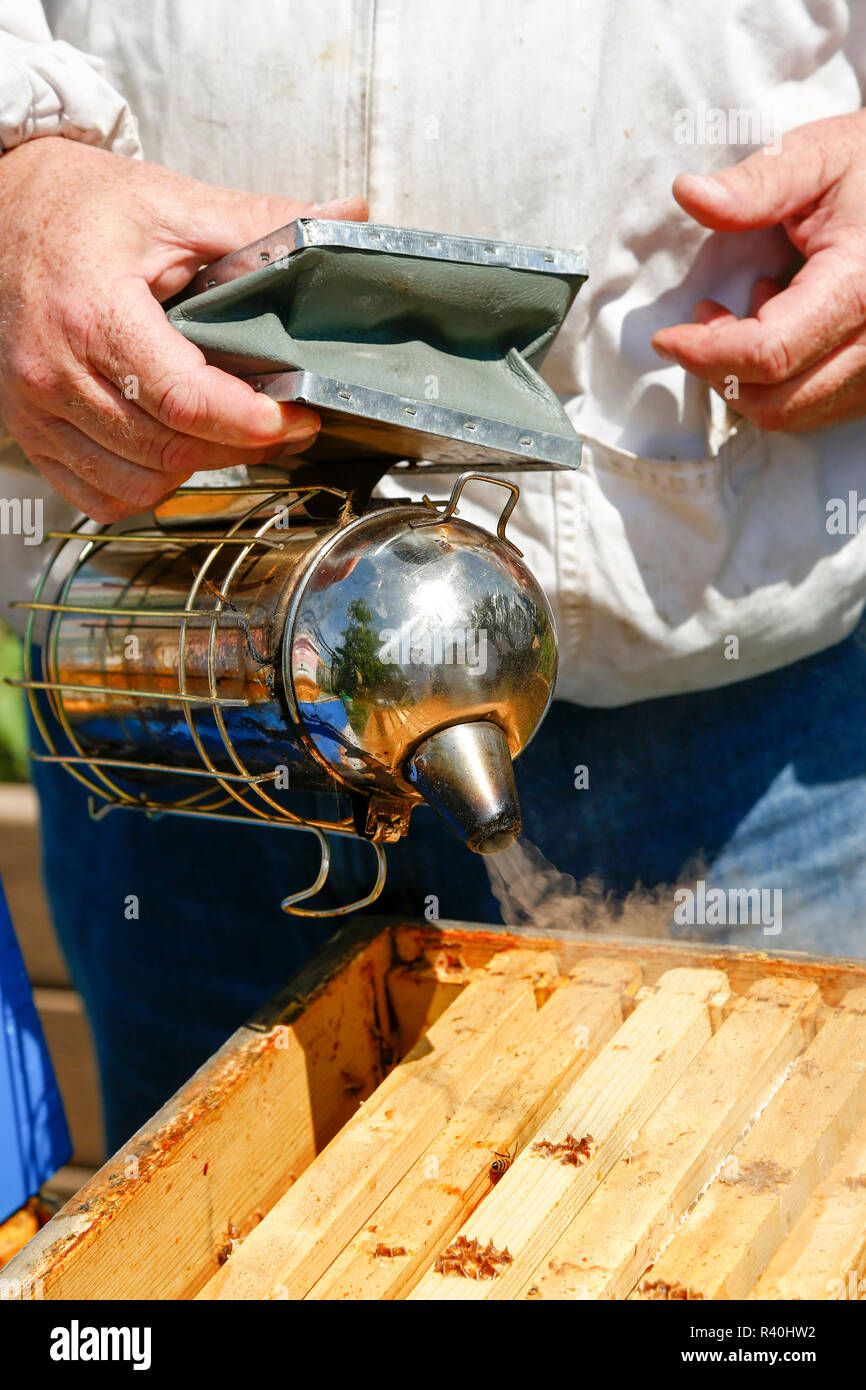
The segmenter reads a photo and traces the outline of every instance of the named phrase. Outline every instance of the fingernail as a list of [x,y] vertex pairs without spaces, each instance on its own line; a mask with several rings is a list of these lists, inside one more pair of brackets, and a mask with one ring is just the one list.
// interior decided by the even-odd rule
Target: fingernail
[[303,406],[290,403],[279,403],[281,416],[280,439],[290,442],[314,435],[318,432],[320,425],[320,418],[316,412]]
[[682,177],[688,180],[693,190],[697,191],[699,195],[717,204],[729,202],[730,197],[730,191],[724,182],[714,175],[705,175],[687,174]]
[[358,201],[358,199],[352,198],[344,198],[318,203],[312,205],[311,212],[317,214],[325,216],[336,217],[341,212],[345,211]]
[[664,347],[652,344],[653,348],[657,355],[667,362],[676,364],[678,359],[677,358],[672,351]]
[[282,441],[301,438],[317,432],[320,424],[319,417],[316,412],[303,406],[292,403],[278,402],[267,396],[259,395],[262,411],[267,413],[267,427],[270,434]]

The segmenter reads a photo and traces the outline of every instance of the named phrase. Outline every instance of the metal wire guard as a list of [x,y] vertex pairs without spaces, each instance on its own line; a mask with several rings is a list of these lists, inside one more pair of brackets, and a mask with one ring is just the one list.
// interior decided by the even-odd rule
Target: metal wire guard
[[[58,542],[31,599],[10,605],[30,610],[24,648],[24,679],[8,681],[25,689],[34,720],[48,753],[30,752],[36,761],[60,764],[88,790],[91,815],[98,819],[114,809],[135,809],[153,817],[169,814],[301,830],[316,835],[321,855],[319,870],[312,886],[286,896],[281,905],[288,914],[309,917],[343,915],[369,905],[379,897],[385,882],[386,865],[383,846],[370,842],[376,858],[376,878],[369,895],[333,910],[299,906],[324,887],[331,863],[327,834],[358,836],[351,816],[333,820],[302,818],[274,799],[266,786],[277,778],[279,770],[256,775],[246,767],[225,724],[224,709],[249,706],[249,700],[220,697],[215,664],[216,636],[221,622],[236,622],[239,616],[231,608],[231,585],[255,546],[282,550],[282,542],[268,534],[278,520],[325,491],[346,499],[346,493],[320,486],[283,491],[233,485],[225,490],[231,497],[246,496],[257,499],[219,535],[178,533],[156,526],[115,533],[84,520],[71,532],[49,531],[45,540]],[[211,546],[191,583],[183,608],[145,610],[143,615],[178,624],[178,687],[175,692],[96,684],[76,684],[58,679],[57,647],[60,621],[65,614],[106,619],[121,617],[128,625],[136,610],[66,603],[70,587],[86,559],[101,545],[152,545],[163,549]],[[95,692],[102,696],[165,701],[180,706],[202,766],[191,768],[89,755],[82,746],[65,710],[63,695]],[[211,785],[169,805],[126,790],[111,774],[127,770],[206,779]],[[185,655],[190,619],[210,622],[207,652],[207,696],[188,691]],[[229,773],[215,766],[196,727],[195,714],[209,709],[235,771]],[[43,600],[46,584],[66,546],[80,546],[55,603]],[[49,639],[42,654],[47,679],[37,679],[33,672],[34,624],[39,613],[49,614]],[[74,753],[60,752],[37,695],[40,691]],[[224,551],[229,555],[236,546],[237,552],[217,587],[207,577]],[[183,494],[216,495],[217,489],[183,488]],[[213,597],[213,607],[201,606],[202,592]],[[239,803],[242,815],[226,809]],[[273,511],[263,520],[258,516],[268,507]]]

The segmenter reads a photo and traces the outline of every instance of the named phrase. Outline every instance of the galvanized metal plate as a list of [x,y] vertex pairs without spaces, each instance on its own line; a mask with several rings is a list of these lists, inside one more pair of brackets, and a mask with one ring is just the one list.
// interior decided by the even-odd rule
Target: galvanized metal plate
[[581,458],[581,439],[537,430],[528,431],[507,423],[336,380],[305,371],[292,371],[251,378],[252,384],[276,400],[305,403],[317,409],[322,423],[316,445],[302,456],[312,458],[359,459],[425,460],[446,473],[480,465],[487,469],[542,469],[546,471],[578,468]]
[[312,246],[337,247],[472,264],[494,265],[573,278],[575,294],[588,275],[587,257],[583,247],[572,250],[429,232],[421,230],[360,222],[310,218],[301,218],[203,268],[173,303],[177,303],[256,270],[285,261],[296,252]]
[[[315,445],[301,457],[342,461],[380,459],[384,466],[402,461],[414,466],[434,465],[441,471],[460,471],[473,466],[488,470],[573,469],[580,465],[582,445],[563,414],[561,431],[523,428],[497,419],[340,380],[312,371],[297,368],[245,377],[275,399],[310,404],[321,416],[322,428]],[[549,275],[567,283],[567,310],[588,274],[584,249],[568,250],[367,223],[303,217],[202,269],[173,304],[179,304],[242,277],[288,265],[293,256],[311,247],[333,248]],[[229,365],[229,370],[245,371],[241,365]]]

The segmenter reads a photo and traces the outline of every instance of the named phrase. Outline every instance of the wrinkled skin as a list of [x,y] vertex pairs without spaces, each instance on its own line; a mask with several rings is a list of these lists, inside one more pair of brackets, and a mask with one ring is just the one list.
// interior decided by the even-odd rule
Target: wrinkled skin
[[58,136],[30,141],[0,158],[0,417],[31,462],[64,497],[98,522],[111,522],[155,505],[196,471],[255,463],[309,447],[320,424],[314,410],[274,402],[229,374],[207,365],[201,352],[168,324],[160,304],[180,290],[201,266],[306,214],[364,220],[367,206],[359,199],[319,205],[213,187],[153,164],[127,159]]
[[737,377],[738,395],[729,404],[765,430],[811,431],[866,414],[866,111],[806,124],[785,135],[778,153],[757,151],[735,166],[709,176],[679,175],[672,190],[681,207],[706,228],[734,233],[780,225],[805,263],[785,288],[765,277],[754,283],[750,316],[739,319],[717,301],[703,300],[694,305],[694,323],[664,328],[652,338],[658,354],[704,379],[724,396],[726,378]]
[[[313,410],[276,404],[229,375],[205,364],[202,353],[168,325],[159,304],[184,286],[200,266],[304,214],[364,219],[367,209],[360,198],[322,206],[216,188],[151,164],[126,159],[54,136],[30,142],[0,158],[0,416],[29,459],[63,496],[98,521],[109,522],[151,506],[200,469],[256,462],[309,447],[319,423]],[[707,228],[733,233],[780,224],[805,263],[785,288],[763,277],[756,280],[749,316],[739,319],[715,300],[696,304],[693,323],[663,328],[652,340],[657,352],[726,393],[727,379],[738,379],[734,407],[764,429],[809,430],[860,417],[866,406],[866,112],[806,124],[784,136],[780,153],[759,152],[712,176],[680,175],[673,192],[683,209]]]

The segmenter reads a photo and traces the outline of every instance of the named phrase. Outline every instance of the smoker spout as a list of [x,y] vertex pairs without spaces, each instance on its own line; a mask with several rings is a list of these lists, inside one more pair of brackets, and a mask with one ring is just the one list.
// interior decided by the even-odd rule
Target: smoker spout
[[424,799],[471,850],[481,854],[496,853],[508,847],[520,834],[521,822],[510,752],[505,735],[497,725],[483,721],[455,725],[432,735],[417,748],[407,764],[406,775]]

